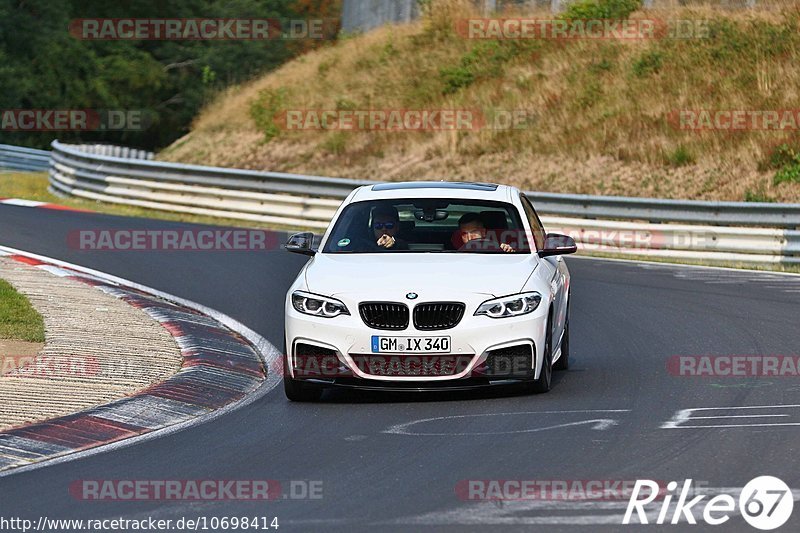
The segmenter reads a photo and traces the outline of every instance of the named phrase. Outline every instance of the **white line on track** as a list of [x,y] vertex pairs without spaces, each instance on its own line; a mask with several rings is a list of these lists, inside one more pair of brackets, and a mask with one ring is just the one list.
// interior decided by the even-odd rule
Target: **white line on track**
[[760,413],[736,415],[723,415],[696,417],[692,415],[696,412],[717,411],[731,411],[777,409],[793,409],[800,408],[800,404],[787,404],[785,405],[732,406],[712,407],[705,407],[681,409],[674,414],[671,419],[661,425],[660,429],[688,429],[751,427],[763,427],[796,426],[800,425],[798,422],[731,424],[703,425],[684,425],[694,420],[704,419],[751,418],[782,417],[789,416],[784,414],[764,414]]
[[449,420],[490,416],[494,417],[524,415],[563,414],[626,413],[631,411],[626,409],[611,409],[607,410],[566,410],[544,411],[533,411],[455,415],[425,418],[394,425],[381,432],[387,434],[422,436],[466,436],[528,433],[573,426],[588,424],[593,424],[592,429],[599,430],[606,430],[618,423],[613,419],[601,418],[565,423],[551,426],[508,431],[484,432],[452,432],[442,433],[416,432],[409,429],[413,425],[436,421]]
[[782,414],[765,414],[761,415],[741,415],[719,416],[709,416],[691,417],[692,420],[707,419],[716,419],[739,418],[756,418],[779,417],[787,417],[790,415]]
[[[591,526],[614,525],[622,527],[624,512],[628,505],[628,498],[611,501],[595,500],[591,501],[557,500],[543,500],[539,499],[465,502],[459,506],[414,516],[403,517],[384,523],[395,525],[418,525],[430,526],[465,525],[469,526],[488,525],[576,525]],[[709,497],[720,494],[739,495],[744,487],[703,487],[701,493]],[[659,508],[645,510],[649,522],[652,526],[658,518]],[[792,489],[792,496],[795,501],[800,500],[800,491]],[[732,516],[739,515],[738,508],[733,511]],[[596,514],[582,514],[582,512],[593,512]],[[631,526],[641,525],[632,521]],[[688,524],[682,518],[680,524]],[[563,514],[566,510],[572,514]]]

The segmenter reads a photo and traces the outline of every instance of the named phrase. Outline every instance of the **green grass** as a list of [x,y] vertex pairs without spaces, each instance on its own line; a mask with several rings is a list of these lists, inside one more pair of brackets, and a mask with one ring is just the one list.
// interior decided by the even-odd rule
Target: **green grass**
[[776,201],[766,193],[763,188],[753,190],[751,189],[746,189],[744,196],[744,202],[757,202],[761,203],[774,202]]
[[26,298],[15,290],[8,282],[0,279],[0,338],[33,342],[44,342],[44,325],[42,317],[36,312]]
[[581,19],[626,19],[635,11],[641,7],[641,0],[579,0],[569,4],[562,17],[568,20]]
[[779,185],[782,183],[800,183],[800,151],[796,143],[787,143],[785,142],[771,149],[765,161],[762,161],[760,166],[765,169],[772,169],[777,171],[773,178],[773,185]]
[[696,160],[694,155],[685,145],[680,145],[665,156],[665,164],[675,167],[679,167],[693,164]]

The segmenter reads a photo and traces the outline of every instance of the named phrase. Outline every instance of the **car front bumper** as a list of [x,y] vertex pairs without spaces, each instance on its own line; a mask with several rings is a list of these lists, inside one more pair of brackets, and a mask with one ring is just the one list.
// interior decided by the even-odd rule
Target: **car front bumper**
[[[467,389],[505,384],[538,378],[546,333],[548,309],[544,302],[533,312],[524,316],[495,319],[484,316],[474,316],[469,304],[467,312],[458,325],[449,329],[433,331],[419,331],[411,323],[406,330],[385,331],[369,328],[356,313],[327,319],[298,313],[287,300],[285,335],[287,376],[319,385],[381,390],[415,391],[442,388],[456,388]],[[357,361],[376,357],[419,357],[461,358],[465,361],[454,373],[446,375],[375,375]],[[450,354],[377,354],[372,352],[372,339],[374,335],[406,337],[451,337]],[[334,364],[328,364],[325,370],[318,373],[297,372],[297,368],[305,368],[307,359],[301,354],[298,358],[298,345],[310,345],[327,351],[329,362],[335,356]],[[521,346],[530,346],[530,354],[525,364],[516,359],[509,368],[513,371],[499,374],[486,366],[497,361],[489,358]]]

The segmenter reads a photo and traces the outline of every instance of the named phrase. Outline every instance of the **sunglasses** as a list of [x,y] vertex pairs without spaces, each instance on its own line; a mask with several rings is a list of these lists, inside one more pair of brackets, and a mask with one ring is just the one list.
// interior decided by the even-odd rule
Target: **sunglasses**
[[373,228],[377,230],[383,229],[387,229],[392,230],[395,226],[395,222],[377,222],[373,224]]

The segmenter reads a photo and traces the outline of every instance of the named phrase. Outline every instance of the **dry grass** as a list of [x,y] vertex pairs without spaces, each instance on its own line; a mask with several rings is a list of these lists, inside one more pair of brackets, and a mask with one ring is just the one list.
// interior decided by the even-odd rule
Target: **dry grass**
[[[222,95],[198,117],[192,131],[161,154],[163,159],[225,166],[389,180],[435,178],[491,180],[548,191],[706,199],[800,201],[800,182],[774,184],[769,159],[776,145],[800,146],[798,138],[783,132],[682,131],[669,122],[670,113],[680,109],[795,109],[800,85],[798,7],[737,11],[702,8],[639,12],[633,18],[708,20],[713,37],[701,39],[604,40],[555,41],[551,40],[499,41],[463,39],[455,31],[455,21],[475,15],[462,1],[434,3],[437,9],[417,24],[382,28],[300,57],[277,71]],[[313,130],[286,132],[257,117],[296,109],[478,109],[488,117],[503,110],[528,109],[533,119],[522,129],[445,132],[352,132]]]

